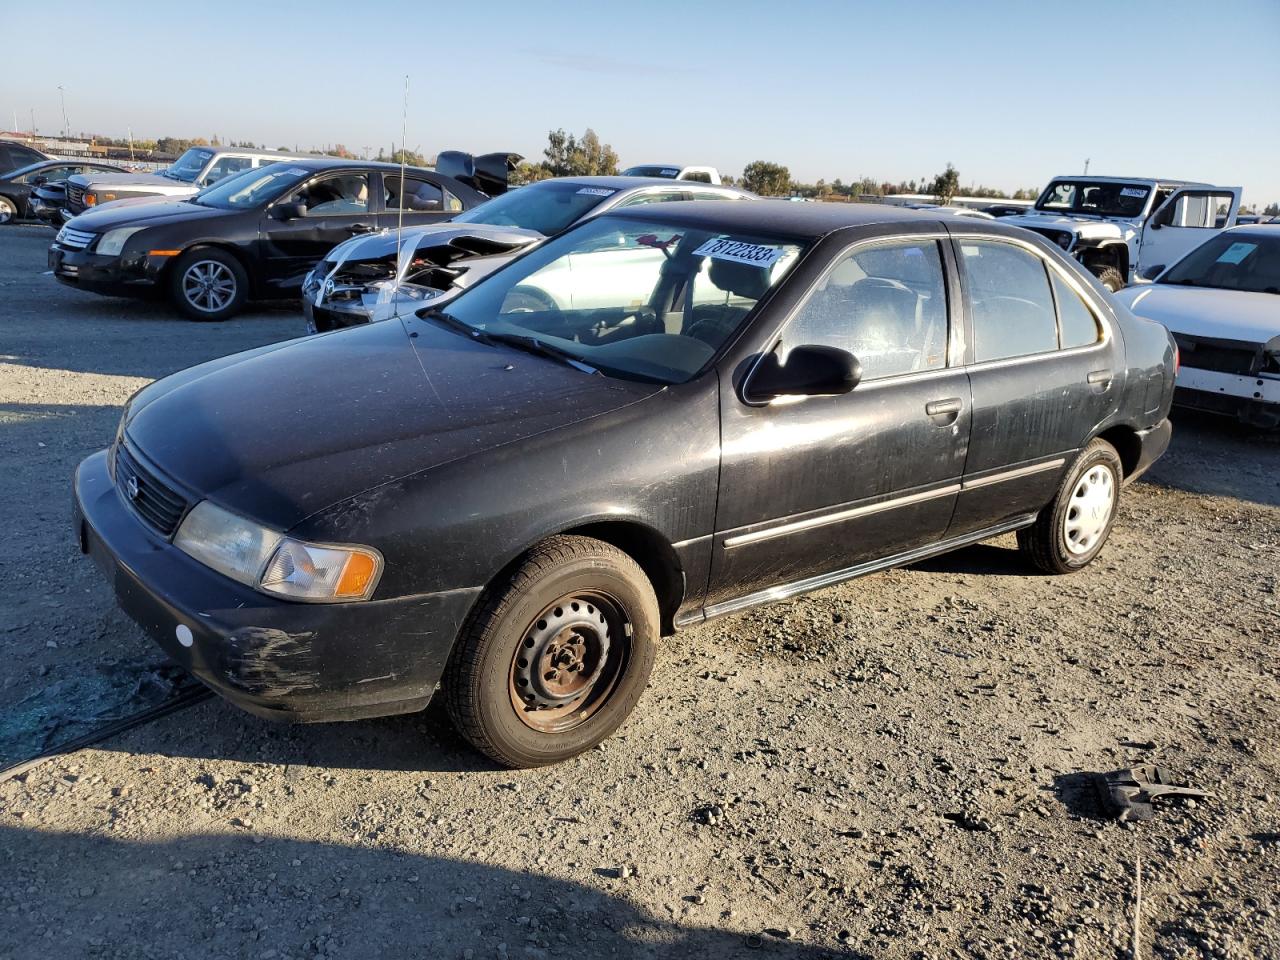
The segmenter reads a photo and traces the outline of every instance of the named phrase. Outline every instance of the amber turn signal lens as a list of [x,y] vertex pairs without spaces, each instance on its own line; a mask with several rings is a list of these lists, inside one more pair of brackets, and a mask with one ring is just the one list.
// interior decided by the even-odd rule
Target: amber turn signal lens
[[352,552],[345,564],[334,593],[334,597],[360,597],[364,595],[373,577],[377,571],[377,561],[370,554]]
[[97,204],[97,195],[90,193],[86,193],[83,198],[84,206],[92,206]]
[[156,250],[149,250],[147,254],[149,256],[167,257],[172,256],[177,256],[182,251],[178,250],[169,250],[160,249]]

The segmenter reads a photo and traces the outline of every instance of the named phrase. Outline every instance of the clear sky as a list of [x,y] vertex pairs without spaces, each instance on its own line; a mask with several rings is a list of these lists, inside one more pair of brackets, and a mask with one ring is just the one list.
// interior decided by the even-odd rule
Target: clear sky
[[1091,173],[1165,176],[1244,186],[1246,203],[1280,201],[1280,0],[1058,2],[997,0],[990,2],[759,0],[573,4],[551,0],[436,2],[254,2],[106,4],[47,1],[13,6],[7,19],[15,31],[0,60],[0,127],[27,126],[30,109],[42,133],[61,128],[60,83],[72,129],[114,136],[200,136],[307,147],[340,143],[356,151],[400,140],[403,76],[411,78],[407,146],[427,154],[452,147],[481,152],[508,148],[538,159],[552,127],[580,133],[590,125],[624,162],[708,163],[735,174],[756,158],[786,164],[796,179],[925,179],[954,162],[964,182],[1007,188],[1042,185],[1054,174],[1080,171],[1089,157]]

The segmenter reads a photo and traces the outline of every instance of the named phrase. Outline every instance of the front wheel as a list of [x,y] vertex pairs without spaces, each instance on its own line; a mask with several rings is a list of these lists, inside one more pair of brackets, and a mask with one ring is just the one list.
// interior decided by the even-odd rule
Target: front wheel
[[169,277],[169,294],[175,305],[189,318],[199,321],[223,321],[240,311],[248,297],[248,277],[242,265],[233,255],[221,250],[204,248],[189,251],[181,256],[171,269]]
[[447,709],[456,727],[477,749],[507,767],[524,768],[553,764],[584,752],[607,738],[629,716],[645,687],[653,665],[660,628],[657,600],[647,576],[631,557],[609,544],[586,537],[558,536],[544,541],[526,554],[504,580],[485,594],[451,653],[444,680]]
[[1089,268],[1102,285],[1106,287],[1113,294],[1125,288],[1125,281],[1121,272],[1116,266],[1094,266]]
[[6,224],[12,222],[18,218],[18,210],[14,201],[9,198],[4,196],[0,196],[0,224]]
[[1018,546],[1038,568],[1048,573],[1061,574],[1074,572],[1089,564],[1098,554],[1109,535],[1115,517],[1123,466],[1116,449],[1104,440],[1096,439],[1088,444],[1072,465],[1053,500],[1041,511],[1033,526],[1017,531]]

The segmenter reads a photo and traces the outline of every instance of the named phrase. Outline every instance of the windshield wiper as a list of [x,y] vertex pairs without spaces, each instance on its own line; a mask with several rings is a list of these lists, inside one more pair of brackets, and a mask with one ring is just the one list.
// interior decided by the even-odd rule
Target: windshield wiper
[[491,335],[459,319],[453,315],[438,308],[427,308],[416,313],[418,317],[431,319],[448,328],[489,345],[494,344]]
[[532,336],[509,333],[497,333],[489,332],[485,334],[490,341],[505,344],[538,355],[561,362],[587,373],[600,375],[600,370],[586,363],[574,353],[560,348]]

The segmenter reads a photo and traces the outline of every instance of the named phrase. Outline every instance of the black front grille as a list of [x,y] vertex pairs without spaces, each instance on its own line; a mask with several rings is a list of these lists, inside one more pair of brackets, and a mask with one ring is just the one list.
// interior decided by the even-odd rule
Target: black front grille
[[1259,346],[1228,341],[1198,339],[1179,334],[1174,334],[1181,354],[1181,362],[1183,366],[1210,371],[1247,376],[1254,376],[1262,368],[1262,352]]
[[83,208],[83,204],[86,188],[73,184],[68,184],[67,189],[67,203],[70,208],[77,211]]
[[114,452],[115,484],[124,502],[132,508],[142,520],[166,538],[173,536],[186,511],[188,504],[185,498],[144,465],[132,454],[124,443],[117,443]]

